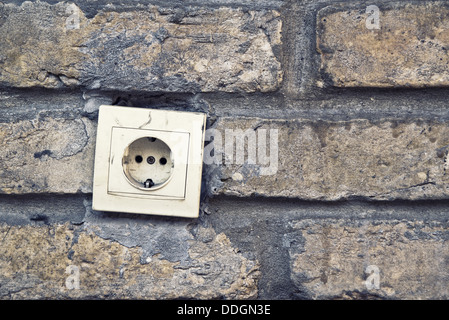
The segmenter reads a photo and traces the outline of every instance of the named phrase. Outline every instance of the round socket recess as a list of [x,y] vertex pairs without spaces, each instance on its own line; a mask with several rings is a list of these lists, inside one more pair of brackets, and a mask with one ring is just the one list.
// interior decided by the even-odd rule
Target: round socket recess
[[142,190],[153,190],[158,189],[165,185],[170,179],[172,175],[174,167],[174,162],[171,149],[164,141],[153,137],[142,137],[132,142],[125,150],[122,160],[122,164],[124,173],[131,185]]

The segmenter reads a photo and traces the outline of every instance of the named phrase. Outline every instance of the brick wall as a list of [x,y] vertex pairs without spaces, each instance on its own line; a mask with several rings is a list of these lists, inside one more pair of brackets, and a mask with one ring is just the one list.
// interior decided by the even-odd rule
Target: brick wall
[[[448,156],[449,134],[448,90],[449,82],[449,5],[442,1],[298,1],[194,0],[182,4],[177,1],[79,1],[70,2],[46,1],[4,1],[0,6],[0,299],[46,298],[211,299],[446,299],[449,294],[448,204],[449,194]],[[91,206],[93,169],[98,107],[102,104],[203,112],[208,114],[208,140],[199,219],[188,219],[93,211]],[[249,141],[241,158],[229,148],[227,132],[243,132]]]

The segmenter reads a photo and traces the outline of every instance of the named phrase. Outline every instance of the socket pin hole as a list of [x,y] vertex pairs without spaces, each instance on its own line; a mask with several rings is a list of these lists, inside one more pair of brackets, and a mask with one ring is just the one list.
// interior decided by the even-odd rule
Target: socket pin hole
[[152,137],[148,137],[149,141],[154,142],[157,140],[156,138]]
[[147,163],[150,164],[150,165],[155,163],[155,158],[153,156],[149,156],[147,159]]
[[167,159],[164,157],[162,157],[159,161],[160,164],[163,165],[167,164]]
[[141,163],[143,161],[143,157],[139,155],[138,154],[135,158],[136,163]]

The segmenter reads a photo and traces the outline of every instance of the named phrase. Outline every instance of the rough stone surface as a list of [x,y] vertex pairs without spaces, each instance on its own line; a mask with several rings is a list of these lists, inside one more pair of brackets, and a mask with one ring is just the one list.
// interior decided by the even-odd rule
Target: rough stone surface
[[[449,296],[448,285],[449,280],[448,263],[449,253],[447,243],[449,232],[447,223],[416,221],[354,221],[339,219],[331,219],[322,221],[304,220],[291,223],[294,228],[301,231],[302,245],[290,247],[292,278],[299,290],[310,295],[314,299],[430,299],[445,299]],[[374,285],[374,272],[367,270],[368,266],[375,266],[379,276],[378,289]]]
[[[246,197],[254,195],[295,198],[310,200],[338,200],[359,197],[380,200],[409,199],[445,199],[448,195],[447,159],[449,140],[449,128],[446,122],[415,120],[402,121],[385,119],[374,122],[366,120],[336,121],[315,121],[296,119],[284,120],[278,119],[274,120],[255,118],[220,118],[213,127],[221,136],[221,148],[218,143],[213,145],[217,152],[216,164],[205,164],[203,184],[208,193],[213,195],[222,194]],[[47,193],[89,193],[92,189],[93,162],[96,131],[95,122],[86,118],[66,119],[39,116],[35,119],[0,124],[0,143],[5,146],[0,152],[1,170],[0,192],[8,194]],[[226,130],[245,133],[249,128],[255,139],[251,144],[259,154],[263,152],[259,133],[266,137],[266,162],[262,162],[258,154],[254,163],[249,162],[247,141],[245,141],[243,158],[238,159],[234,141],[232,157],[225,151],[225,143],[233,142],[226,134]],[[269,131],[277,128],[278,138],[272,142]],[[270,159],[271,152],[278,157]],[[211,151],[211,147],[206,147],[206,151]]]
[[[222,147],[218,147],[218,164],[207,167],[211,177],[208,185],[210,193],[240,196],[249,196],[286,197],[310,200],[335,200],[361,197],[368,199],[386,200],[401,199],[443,199],[448,197],[447,152],[449,129],[447,122],[425,121],[419,119],[399,121],[386,119],[373,122],[366,120],[337,121],[273,120],[253,118],[223,118],[218,120],[215,128],[222,137]],[[255,134],[250,144],[262,153],[269,154],[271,148],[274,152],[278,151],[278,161],[270,164],[262,163],[259,156],[254,164],[250,163],[247,151],[243,162],[238,160],[234,141],[234,154],[226,153],[225,144],[232,144],[232,140],[226,138],[226,130],[238,130]],[[278,129],[278,138],[277,145],[270,142],[269,133],[271,129]],[[261,146],[257,132],[265,129],[266,144],[265,151]],[[262,168],[274,167],[273,174],[262,173]],[[245,142],[245,150],[249,149]]]
[[[139,246],[127,247],[115,241],[101,238],[91,231],[87,231],[82,228],[68,224],[62,224],[38,226],[11,226],[3,224],[0,228],[0,236],[2,243],[0,250],[0,299],[58,299],[69,298],[155,299],[193,298],[198,299],[237,299],[254,298],[257,294],[257,280],[259,275],[257,263],[247,260],[233,248],[224,234],[217,234],[210,228],[199,228],[196,233],[196,239],[191,235],[186,253],[192,261],[189,265],[180,266],[179,261],[174,262],[161,258],[158,253],[141,261],[142,250]],[[79,271],[79,288],[74,286],[75,268]]]
[[91,192],[92,183],[96,128],[93,122],[86,118],[71,119],[48,117],[38,117],[32,120],[25,120],[16,122],[0,123],[0,143],[3,147],[0,151],[0,193],[14,194],[31,193],[66,193]]
[[366,8],[369,4],[364,3],[331,5],[320,10],[317,16],[317,49],[321,56],[321,67],[324,75],[324,80],[337,87],[436,87],[449,85],[449,73],[448,69],[449,57],[447,53],[449,48],[449,8],[446,2],[432,2],[398,2],[378,4],[379,12],[379,29],[370,29],[366,28],[366,22],[371,23],[373,19],[372,12],[366,13]]
[[180,92],[241,91],[251,92],[260,91],[265,92],[277,90],[282,80],[282,72],[279,58],[281,45],[281,23],[279,11],[269,9],[253,10],[244,10],[240,8],[164,7],[139,5],[137,9],[118,10],[114,5],[106,6],[92,17],[88,16],[76,5],[63,2],[52,5],[42,2],[24,2],[20,6],[13,4],[0,4],[0,82],[1,86],[20,87],[68,88],[80,86],[91,89]]

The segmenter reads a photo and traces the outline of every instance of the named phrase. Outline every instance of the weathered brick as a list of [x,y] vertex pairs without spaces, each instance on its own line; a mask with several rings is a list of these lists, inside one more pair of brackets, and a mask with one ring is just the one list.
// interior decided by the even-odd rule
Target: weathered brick
[[[204,183],[211,193],[242,196],[288,197],[309,200],[335,200],[361,197],[380,200],[405,199],[446,199],[449,194],[448,163],[449,127],[446,122],[417,120],[401,121],[384,119],[374,122],[366,120],[356,120],[335,122],[331,121],[292,120],[248,118],[241,119],[219,118],[211,134],[220,134],[222,143],[206,146],[206,153],[211,153],[211,147],[215,147],[217,158],[205,156],[205,176]],[[95,122],[86,118],[70,119],[36,118],[38,119],[0,124],[0,143],[5,146],[0,152],[2,178],[0,182],[1,193],[25,194],[30,193],[91,193],[96,129]],[[254,133],[253,140],[249,142],[257,153],[252,164],[249,160],[248,145],[244,140],[242,158],[237,157],[236,142],[226,135],[226,130],[236,133]],[[265,150],[261,148],[259,134],[266,138]],[[225,143],[232,144],[232,158],[225,148]],[[266,157],[264,163],[259,155],[265,151]],[[277,138],[274,134],[273,129],[277,129]]]
[[435,222],[387,220],[374,221],[362,220],[356,221],[341,219],[327,219],[322,221],[312,220],[301,220],[291,223],[292,227],[301,233],[296,240],[301,245],[293,245],[289,248],[292,279],[300,292],[314,299],[383,299],[445,299],[449,294],[449,272],[447,266],[449,254],[447,243],[449,232],[447,223]]
[[83,87],[93,89],[180,92],[244,91],[249,92],[278,90],[282,79],[282,73],[279,56],[281,45],[281,23],[279,11],[269,9],[249,10],[222,7],[218,8],[194,7],[172,8],[140,5],[132,9],[120,9],[112,5],[101,8],[94,16],[87,15],[75,5],[62,2],[52,5],[42,2],[25,2],[19,6],[14,4],[0,4],[0,85],[12,87],[37,87],[52,88]]
[[66,193],[91,192],[92,186],[96,126],[92,121],[86,118],[72,119],[66,119],[46,117],[39,117],[35,119],[0,124],[0,145],[4,146],[0,149],[0,193],[12,193],[16,194],[31,193]]
[[[447,147],[449,143],[449,126],[447,122],[426,121],[420,120],[399,121],[385,119],[372,122],[368,120],[333,121],[289,120],[272,120],[253,118],[222,118],[217,122],[215,130],[220,134],[223,148],[216,147],[217,151],[226,155],[219,154],[217,158],[218,165],[208,166],[212,178],[208,186],[212,194],[221,194],[241,196],[289,197],[311,200],[335,200],[361,197],[368,199],[388,200],[395,199],[443,199],[449,196],[449,177],[447,173]],[[277,152],[277,159],[263,163],[259,157],[252,165],[248,160],[249,156],[245,154],[244,162],[238,160],[235,154],[226,153],[225,144],[232,144],[232,140],[226,138],[226,130],[237,130],[255,135],[249,143],[261,153]],[[267,144],[265,150],[261,147],[257,135],[260,130],[267,130],[261,135],[266,137]],[[278,139],[270,143],[269,132],[273,129],[278,129]],[[271,166],[273,175],[264,171]],[[206,153],[210,153],[210,147],[206,147]],[[245,150],[249,149],[245,141]]]
[[321,56],[321,68],[324,75],[323,81],[329,81],[334,87],[436,87],[449,85],[449,55],[447,54],[449,46],[449,7],[447,3],[442,1],[432,2],[403,2],[379,3],[379,30],[373,22],[375,18],[371,10],[367,10],[368,3],[358,2],[354,4],[337,4],[326,7],[320,10],[317,15],[317,49]]
[[[216,234],[212,228],[198,228],[196,240],[190,235],[189,244],[182,254],[188,256],[190,263],[181,266],[179,261],[168,261],[157,254],[142,261],[142,247],[127,247],[115,241],[105,240],[89,230],[67,224],[63,225],[29,226],[20,226],[0,225],[0,233],[3,243],[0,249],[0,299],[60,299],[75,298],[80,299],[93,297],[119,299],[173,299],[177,298],[208,299],[220,298],[235,299],[255,298],[257,294],[257,280],[260,274],[256,262],[247,259],[233,248],[224,234]],[[149,228],[147,223],[143,228]]]

